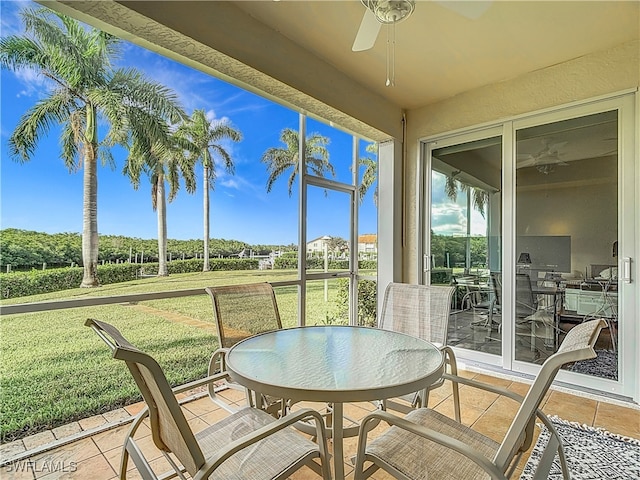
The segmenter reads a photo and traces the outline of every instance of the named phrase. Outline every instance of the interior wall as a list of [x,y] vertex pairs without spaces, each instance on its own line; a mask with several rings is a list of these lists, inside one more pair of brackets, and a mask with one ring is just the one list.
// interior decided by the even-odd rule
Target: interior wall
[[515,78],[511,80],[490,85],[461,94],[441,102],[407,112],[407,158],[405,172],[405,190],[406,214],[406,243],[403,251],[404,281],[417,283],[419,263],[417,256],[418,248],[417,213],[419,208],[418,203],[417,180],[421,140],[479,125],[485,125],[549,108],[640,87],[640,41],[633,41],[602,51],[597,52]]
[[[534,186],[518,186],[516,192],[516,236],[571,236],[571,278],[581,278],[593,276],[589,265],[596,264],[617,264],[617,259],[612,257],[612,246],[617,237],[617,166],[614,160],[605,163],[597,162],[602,167],[596,171],[602,176],[596,181],[583,182],[580,184],[559,182],[555,183],[544,183]],[[531,168],[538,177],[542,175]],[[574,162],[582,164],[586,162]]]

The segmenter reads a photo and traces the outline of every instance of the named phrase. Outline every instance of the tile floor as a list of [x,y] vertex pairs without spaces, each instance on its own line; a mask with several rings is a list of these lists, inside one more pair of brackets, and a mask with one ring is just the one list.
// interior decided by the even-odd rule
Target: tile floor
[[[129,425],[123,424],[51,450],[43,452],[1,467],[0,479],[76,479],[109,480],[117,478],[122,444]],[[603,400],[578,396],[558,390],[551,390],[543,403],[543,410],[548,414],[555,414],[567,420],[604,428],[614,433],[640,438],[640,408]],[[461,393],[462,422],[498,441],[503,436],[516,409],[515,404],[496,395],[462,386]],[[39,447],[65,435],[78,435],[80,430],[94,429],[107,420],[102,416],[96,416],[65,427],[41,434],[39,438],[31,438],[0,447],[1,458],[10,458],[22,450]],[[205,396],[184,403],[183,408],[192,428],[197,431],[217,421],[225,415],[225,411],[214,404]],[[462,375],[505,387],[522,394],[527,390],[528,384],[465,370]],[[429,405],[444,414],[453,416],[450,386],[446,385],[432,392]],[[142,439],[142,447],[148,458],[154,458],[152,465],[162,471],[165,461],[152,445],[149,427],[142,427],[137,436]],[[110,422],[120,422],[139,411],[141,404],[135,404],[123,409],[105,414]],[[368,403],[345,405],[345,414],[358,420],[374,407]],[[356,438],[345,439],[345,459],[347,478],[353,478],[351,457],[355,451]],[[220,394],[229,402],[241,404],[244,399],[242,392],[227,390]],[[293,475],[292,480],[315,479],[319,478],[314,472],[305,468]],[[372,478],[379,480],[391,478],[380,470]],[[140,478],[136,470],[131,470],[127,477],[133,479]],[[526,454],[519,468],[525,464]]]

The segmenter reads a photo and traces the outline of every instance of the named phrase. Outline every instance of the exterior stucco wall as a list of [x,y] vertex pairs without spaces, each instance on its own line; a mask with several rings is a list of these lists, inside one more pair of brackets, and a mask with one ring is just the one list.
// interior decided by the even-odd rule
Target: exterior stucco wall
[[604,51],[597,52],[516,78],[470,91],[438,103],[407,112],[407,153],[405,169],[406,241],[403,251],[403,281],[418,282],[418,223],[417,219],[418,205],[417,178],[419,158],[419,144],[422,139],[482,124],[489,124],[540,110],[630,89],[640,87],[640,41],[632,41]]

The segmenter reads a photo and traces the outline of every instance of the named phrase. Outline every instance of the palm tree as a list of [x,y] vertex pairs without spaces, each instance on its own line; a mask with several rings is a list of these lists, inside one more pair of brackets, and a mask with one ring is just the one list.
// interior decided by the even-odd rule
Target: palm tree
[[[378,144],[375,142],[366,146],[366,152],[375,156],[368,156],[360,157],[358,161],[360,167],[364,167],[364,171],[358,188],[359,190],[359,199],[361,203],[369,189],[377,181],[378,175],[378,163],[377,158],[378,148]],[[378,188],[377,184],[373,196],[373,201],[377,208],[378,205]]]
[[461,172],[457,171],[446,177],[445,186],[445,193],[454,203],[457,199],[458,190],[472,196],[471,197],[471,202],[476,210],[484,217],[485,215],[485,208],[488,202],[488,192],[479,188],[473,187],[456,179],[455,176]]
[[[193,193],[196,187],[194,164],[191,158],[185,155],[185,150],[191,150],[191,145],[177,134],[168,134],[165,138],[155,139],[151,145],[137,139],[132,146],[124,168],[124,173],[130,178],[135,189],[139,188],[141,172],[147,172],[151,185],[151,196],[153,210],[157,212],[158,235],[158,255],[159,261],[158,276],[168,276],[167,253],[167,236],[166,203],[173,201],[180,187],[180,178],[184,179],[186,191]],[[169,186],[169,192],[167,198],[165,187],[165,181]]]
[[[288,194],[292,195],[293,184],[298,173],[299,145],[299,131],[287,128],[281,132],[280,139],[286,148],[271,147],[262,156],[261,161],[266,164],[269,175],[267,182],[267,192],[270,192],[276,180],[287,170],[291,169],[288,181]],[[329,160],[329,154],[326,147],[329,143],[329,139],[317,133],[312,133],[306,138],[305,147],[305,163],[314,175],[322,177],[328,172],[335,177],[335,171]]]
[[[167,120],[176,121],[184,115],[174,95],[165,86],[145,80],[136,70],[112,69],[111,62],[118,53],[120,40],[107,33],[85,27],[75,20],[44,8],[23,10],[22,15],[26,31],[25,36],[11,36],[0,39],[0,66],[14,71],[25,68],[35,70],[51,82],[46,98],[41,99],[22,116],[9,140],[10,157],[20,162],[28,162],[34,154],[38,141],[55,124],[61,125],[61,157],[70,172],[83,168],[83,213],[82,252],[84,271],[81,287],[99,286],[97,274],[98,250],[97,201],[97,160],[99,156],[104,163],[114,164],[109,147],[143,136],[148,138],[165,133]],[[98,127],[99,120],[109,125],[109,129],[101,142]]]
[[226,122],[222,121],[212,122],[207,119],[204,110],[194,110],[189,120],[182,124],[178,130],[178,134],[189,140],[192,145],[192,156],[195,161],[201,161],[203,166],[203,177],[204,243],[204,262],[203,271],[210,271],[209,253],[210,231],[210,204],[209,191],[214,189],[217,176],[215,158],[216,156],[220,158],[225,169],[228,173],[233,174],[235,169],[233,161],[230,155],[221,143],[225,138],[238,143],[242,138],[241,132]]

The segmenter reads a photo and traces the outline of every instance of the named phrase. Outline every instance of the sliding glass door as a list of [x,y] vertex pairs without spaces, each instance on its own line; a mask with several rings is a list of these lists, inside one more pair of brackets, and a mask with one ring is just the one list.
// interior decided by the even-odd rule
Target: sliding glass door
[[597,359],[567,366],[559,375],[558,380],[636,398],[640,389],[631,367],[640,361],[635,344],[639,336],[637,317],[637,259],[640,248],[637,236],[640,209],[637,203],[636,115],[633,95],[620,96],[506,121],[495,127],[426,141],[423,145],[423,261],[421,267],[423,283],[456,285],[456,296],[450,319],[448,343],[460,350],[462,357],[499,365],[506,369],[535,374],[541,363],[558,350],[567,332],[578,323],[601,317],[606,324],[596,343]]
[[492,129],[483,132],[449,138],[426,144],[427,154],[430,159],[430,174],[425,177],[430,207],[425,220],[428,225],[429,237],[425,236],[425,283],[436,284],[454,284],[456,288],[450,324],[449,341],[451,345],[495,356],[501,355],[502,343],[500,327],[502,321],[501,302],[502,292],[501,227],[502,129]]

